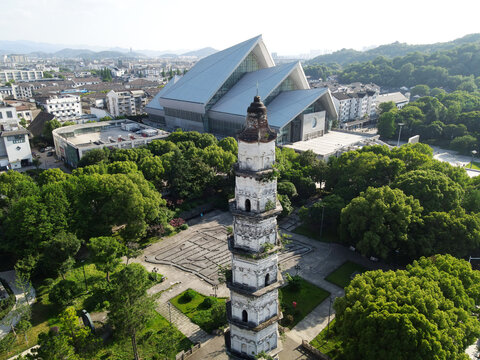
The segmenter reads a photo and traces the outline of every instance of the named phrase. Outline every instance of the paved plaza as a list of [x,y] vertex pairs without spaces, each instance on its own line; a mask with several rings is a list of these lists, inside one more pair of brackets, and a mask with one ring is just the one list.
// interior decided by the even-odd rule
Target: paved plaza
[[[233,220],[230,213],[215,211],[201,222],[182,232],[170,238],[165,239],[153,250],[145,252],[145,261],[152,264],[170,265],[184,271],[192,273],[204,280],[213,285],[218,284],[218,268],[230,265],[231,261],[231,254],[228,249],[227,242],[227,226],[231,226]],[[291,241],[286,245],[284,250],[279,253],[279,262],[281,263],[295,257],[301,256],[313,250],[310,245],[297,241]]]

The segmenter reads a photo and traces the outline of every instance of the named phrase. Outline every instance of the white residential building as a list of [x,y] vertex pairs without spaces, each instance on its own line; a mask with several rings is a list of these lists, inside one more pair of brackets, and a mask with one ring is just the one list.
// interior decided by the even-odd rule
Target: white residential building
[[0,82],[4,83],[13,80],[16,82],[21,81],[39,80],[43,78],[43,71],[31,70],[0,70]]
[[21,100],[27,100],[32,98],[33,96],[33,90],[35,89],[33,85],[29,83],[20,83],[18,84],[12,84],[12,88],[14,92],[13,97],[14,95],[14,99]]
[[32,161],[32,157],[30,145],[28,137],[29,132],[19,124],[19,120],[17,116],[16,109],[13,107],[2,105],[0,104],[0,170],[13,169],[17,169],[29,165]]
[[41,105],[42,105],[48,113],[52,114],[60,121],[66,121],[74,119],[82,115],[81,101],[80,96],[74,95],[56,95],[46,99]]
[[75,78],[72,80],[74,84],[74,87],[79,87],[87,85],[92,85],[99,84],[101,81],[101,79],[97,77],[85,77],[81,78]]
[[139,115],[145,113],[145,107],[147,103],[147,98],[145,92],[141,90],[122,91],[116,92],[112,89],[107,95],[106,99],[108,110],[114,117],[122,116],[126,116]]
[[364,119],[366,117],[372,117],[376,115],[378,91],[372,90],[365,90],[367,91],[353,92],[337,92],[332,94],[333,100],[338,113],[340,124],[356,120]]

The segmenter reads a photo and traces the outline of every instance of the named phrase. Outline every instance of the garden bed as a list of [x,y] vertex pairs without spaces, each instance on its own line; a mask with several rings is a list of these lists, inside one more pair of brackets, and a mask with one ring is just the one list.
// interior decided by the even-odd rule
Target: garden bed
[[338,268],[328,275],[325,279],[326,280],[342,288],[348,286],[353,278],[357,275],[369,270],[365,267],[361,265],[348,261],[347,261]]

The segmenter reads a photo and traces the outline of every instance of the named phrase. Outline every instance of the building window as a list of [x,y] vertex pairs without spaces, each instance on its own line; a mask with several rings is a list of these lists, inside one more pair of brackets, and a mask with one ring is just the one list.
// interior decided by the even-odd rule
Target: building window
[[12,118],[13,116],[12,112],[10,111],[6,111],[6,114],[7,118]]
[[269,285],[270,279],[270,275],[268,272],[265,277],[265,287]]
[[246,212],[250,212],[251,210],[251,202],[248,198],[245,202],[245,210]]
[[12,136],[7,136],[7,140],[10,141],[11,141],[15,144],[20,143],[25,143],[25,135],[14,135]]
[[248,322],[248,314],[246,310],[243,310],[242,313],[242,321],[244,322]]

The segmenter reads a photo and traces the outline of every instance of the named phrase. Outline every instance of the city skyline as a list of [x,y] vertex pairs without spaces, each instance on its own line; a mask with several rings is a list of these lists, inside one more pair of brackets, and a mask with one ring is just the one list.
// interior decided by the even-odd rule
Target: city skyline
[[269,45],[269,51],[282,56],[306,54],[317,51],[330,52],[345,48],[360,50],[398,41],[413,44],[420,44],[450,41],[468,34],[480,32],[480,26],[475,18],[480,10],[480,4],[464,0],[458,0],[455,7],[447,6],[447,1],[431,1],[417,2],[407,0],[400,6],[387,5],[379,0],[372,0],[360,3],[350,0],[345,0],[340,8],[337,3],[303,0],[283,5],[272,1],[244,1],[236,7],[230,2],[215,0],[196,2],[192,0],[164,0],[153,3],[146,0],[139,0],[134,3],[126,0],[81,0],[74,2],[63,0],[6,0],[2,7],[7,15],[0,24],[0,31],[3,35],[2,40],[12,41],[25,40],[55,44],[65,44],[74,48],[87,47],[94,49],[120,47],[139,51],[144,50],[171,51],[177,53],[209,47],[221,50],[233,43],[240,42],[260,34]]

